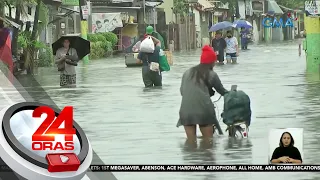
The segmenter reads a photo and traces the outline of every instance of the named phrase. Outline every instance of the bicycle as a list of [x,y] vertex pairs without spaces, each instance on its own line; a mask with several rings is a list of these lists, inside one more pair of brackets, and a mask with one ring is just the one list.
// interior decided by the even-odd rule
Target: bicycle
[[[228,132],[229,137],[243,138],[247,138],[248,137],[248,133],[249,129],[248,121],[244,120],[235,120],[233,124],[231,125],[227,125],[227,129],[224,131]],[[222,134],[220,124],[218,127],[214,125],[214,129],[218,131],[220,135]],[[231,91],[237,91],[237,85],[232,85],[231,87]],[[216,102],[220,100],[221,97],[216,101]],[[221,117],[222,119],[222,116]]]

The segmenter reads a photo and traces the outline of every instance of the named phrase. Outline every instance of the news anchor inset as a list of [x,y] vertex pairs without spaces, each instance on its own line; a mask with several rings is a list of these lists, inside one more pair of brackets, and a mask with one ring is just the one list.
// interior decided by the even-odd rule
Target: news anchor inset
[[66,107],[61,111],[41,103],[31,102],[23,102],[4,109],[0,113],[0,122],[2,127],[0,129],[0,156],[5,163],[15,172],[26,179],[35,180],[80,180],[85,176],[92,160],[92,150],[91,145],[82,129],[73,119],[73,107]]
[[279,147],[276,148],[273,152],[270,162],[274,164],[281,163],[301,164],[302,163],[302,159],[301,154],[298,148],[294,146],[295,144],[294,137],[290,134],[292,133],[285,131],[287,132],[283,132],[280,138],[279,143]]

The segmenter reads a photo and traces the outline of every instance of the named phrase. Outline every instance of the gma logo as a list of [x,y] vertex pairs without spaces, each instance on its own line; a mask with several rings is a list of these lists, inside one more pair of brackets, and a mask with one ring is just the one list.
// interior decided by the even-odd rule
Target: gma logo
[[274,28],[278,28],[283,27],[281,28],[290,27],[294,27],[293,22],[294,21],[290,18],[287,19],[285,23],[284,22],[282,18],[278,18],[280,19],[278,21],[277,18],[274,18],[273,20],[270,18],[264,18],[262,22],[262,24],[264,27],[271,28],[271,27]]

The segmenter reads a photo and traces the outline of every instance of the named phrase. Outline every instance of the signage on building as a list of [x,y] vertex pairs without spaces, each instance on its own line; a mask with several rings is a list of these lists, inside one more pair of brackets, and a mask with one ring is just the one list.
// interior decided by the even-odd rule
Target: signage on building
[[79,6],[79,0],[62,0],[62,5],[67,6]]
[[214,16],[222,16],[224,14],[221,12],[214,12]]
[[262,2],[254,1],[252,3],[252,7],[253,11],[258,11],[263,12],[263,3]]
[[133,0],[113,0],[110,2],[115,3],[133,3]]
[[320,1],[316,0],[318,1],[305,1],[305,8],[306,16],[310,16],[319,17],[320,15],[320,11],[319,13],[320,7]]
[[293,22],[294,21],[290,18],[289,18],[285,21],[284,22],[283,18],[279,18],[279,21],[276,17],[272,19],[272,18],[267,17],[263,19],[262,24],[264,27],[269,28],[278,28],[283,27],[281,28],[290,27],[294,27]]
[[85,6],[81,6],[82,13],[82,17],[85,19],[88,19],[89,13],[89,9],[88,5],[83,5]]

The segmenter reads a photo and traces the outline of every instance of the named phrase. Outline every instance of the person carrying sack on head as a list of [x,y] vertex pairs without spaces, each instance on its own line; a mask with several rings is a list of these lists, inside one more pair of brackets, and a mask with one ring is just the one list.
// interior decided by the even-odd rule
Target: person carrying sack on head
[[169,63],[167,59],[167,57],[164,52],[164,47],[165,49],[163,38],[156,32],[154,30],[152,26],[148,26],[146,29],[146,34],[144,36],[145,40],[148,37],[152,37],[152,38],[154,42],[155,46],[159,46],[160,48],[160,57],[159,61],[160,71],[162,72],[166,71],[170,71],[170,67]]
[[152,39],[154,42],[155,46],[157,46],[161,47],[161,41],[154,36],[153,37],[154,30],[152,26],[147,26],[146,29],[146,34],[144,34],[144,39],[149,38],[147,37],[152,37]]
[[141,42],[140,49],[137,60],[137,63],[142,63],[142,76],[145,87],[151,87],[156,86],[161,87],[162,85],[162,76],[159,64],[160,56],[160,41],[153,37],[152,36],[148,36]]

